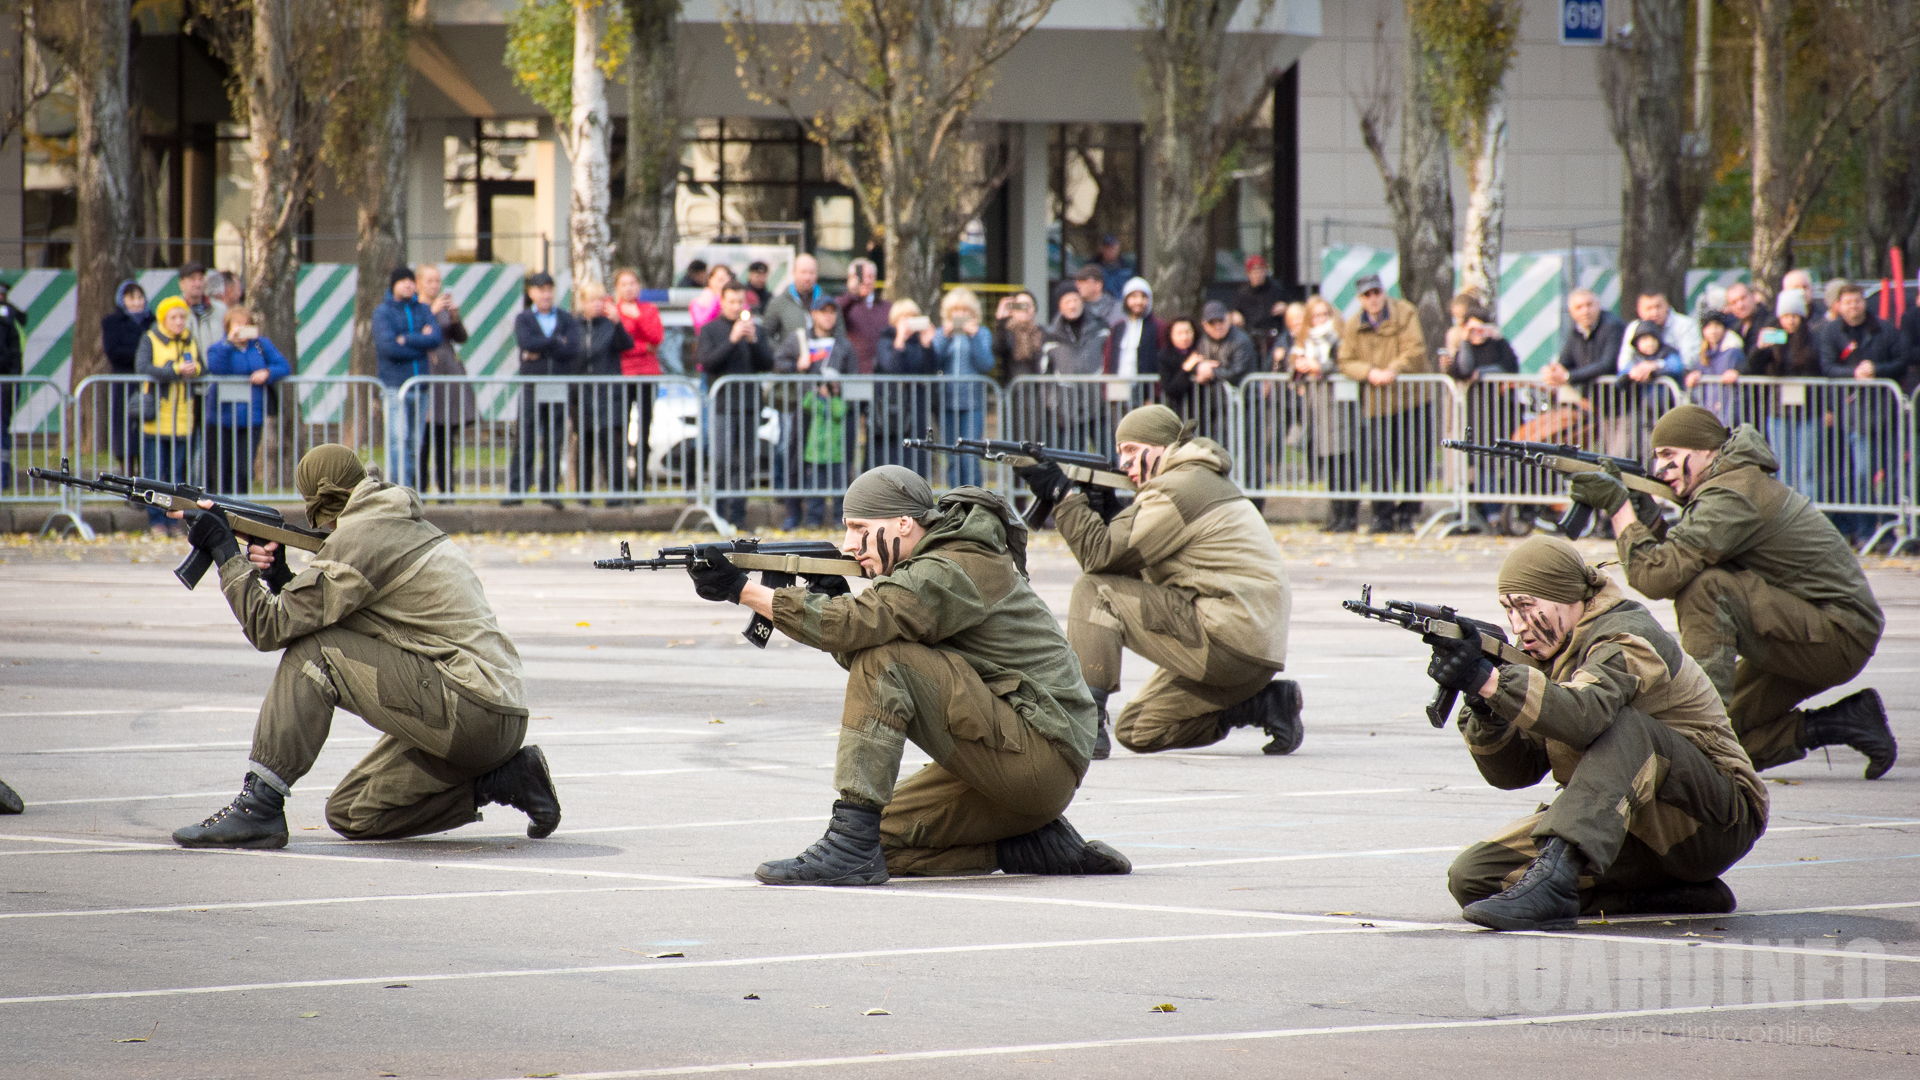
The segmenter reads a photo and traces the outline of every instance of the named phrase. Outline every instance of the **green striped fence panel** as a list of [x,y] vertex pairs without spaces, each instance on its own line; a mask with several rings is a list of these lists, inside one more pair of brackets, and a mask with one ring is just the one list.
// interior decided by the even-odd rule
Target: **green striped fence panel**
[[1378,275],[1390,296],[1398,297],[1398,252],[1361,245],[1334,245],[1322,249],[1320,292],[1344,316],[1351,317],[1358,309],[1358,296],[1354,286],[1359,278],[1368,274]]
[[1560,253],[1516,253],[1503,255],[1497,314],[1502,332],[1516,352],[1522,372],[1533,374],[1558,356],[1562,323],[1565,256]]
[[1695,269],[1687,271],[1686,280],[1686,295],[1683,313],[1692,314],[1703,300],[1708,287],[1712,285],[1726,286],[1737,283],[1751,284],[1751,272],[1745,269],[1714,269],[1710,270]]
[[[457,349],[469,376],[514,375],[518,369],[512,323],[520,308],[525,267],[520,264],[472,263],[442,265],[444,287],[454,296],[469,336]],[[517,416],[518,393],[504,386],[483,385],[476,388],[476,404],[481,420],[511,419]]]

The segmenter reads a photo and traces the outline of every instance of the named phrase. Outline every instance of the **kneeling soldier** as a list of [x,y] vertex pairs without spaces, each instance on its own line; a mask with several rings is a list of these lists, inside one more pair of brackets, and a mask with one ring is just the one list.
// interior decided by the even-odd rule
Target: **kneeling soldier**
[[1534,537],[1512,552],[1498,573],[1499,598],[1520,646],[1542,668],[1508,665],[1496,669],[1482,654],[1476,636],[1435,645],[1429,674],[1440,685],[1467,694],[1461,731],[1484,778],[1503,790],[1530,787],[1550,772],[1564,788],[1553,804],[1465,851],[1449,869],[1449,887],[1470,922],[1501,930],[1566,929],[1584,912],[1701,914],[1733,911],[1736,899],[1718,876],[1747,853],[1767,827],[1768,799],[1706,675],[1641,604],[1626,599],[1606,574],[1585,565],[1575,547],[1560,538]]
[[1757,429],[1745,424],[1730,433],[1710,410],[1685,404],[1664,415],[1652,431],[1655,471],[1684,503],[1679,520],[1669,527],[1644,494],[1629,501],[1625,487],[1606,473],[1581,474],[1573,479],[1572,497],[1612,517],[1627,583],[1647,597],[1673,600],[1683,648],[1703,667],[1722,696],[1735,730],[1756,768],[1764,769],[1802,759],[1810,748],[1844,744],[1866,755],[1865,779],[1880,778],[1896,760],[1897,750],[1878,691],[1864,689],[1823,708],[1802,710],[1800,702],[1857,676],[1874,654],[1885,620],[1857,559],[1837,529],[1806,497],[1776,480],[1777,461]]
[[1106,700],[1120,685],[1123,646],[1153,661],[1159,669],[1122,710],[1112,734],[1126,748],[1141,753],[1209,745],[1241,726],[1261,728],[1271,737],[1263,752],[1279,756],[1295,750],[1303,737],[1299,684],[1272,678],[1284,667],[1290,608],[1289,580],[1277,545],[1263,516],[1230,479],[1231,459],[1219,444],[1192,434],[1171,409],[1151,404],[1129,412],[1114,429],[1121,466],[1138,487],[1133,502],[1107,522],[1056,466],[1045,464],[1019,470],[1036,497],[1055,503],[1054,520],[1084,573],[1070,596],[1068,635],[1101,713],[1094,758],[1107,757]]
[[[893,464],[866,472],[848,488],[842,508],[847,527],[843,548],[875,581],[859,595],[828,596],[803,586],[770,590],[719,558],[691,572],[701,597],[745,604],[796,641],[830,652],[849,673],[833,781],[840,794],[824,837],[795,858],[761,864],[755,876],[766,884],[875,885],[902,874],[1127,874],[1130,862],[1104,843],[1085,841],[1062,816],[1086,771],[1095,728],[1094,707],[1058,623],[1025,578],[1025,525],[1003,498],[982,488],[960,487],[936,502],[926,480]],[[895,787],[907,740],[929,753],[934,762]]]
[[411,489],[369,478],[349,447],[329,443],[311,450],[297,465],[296,482],[313,526],[334,528],[307,569],[292,576],[275,544],[242,549],[226,522],[213,514],[198,515],[190,531],[191,543],[212,555],[227,598],[249,641],[260,651],[285,650],[256,725],[250,765],[239,796],[225,809],[172,835],[182,847],[280,848],[288,839],[283,800],[312,766],[326,740],[336,707],[357,714],[384,734],[370,753],[346,775],[327,800],[327,822],[349,839],[397,838],[442,831],[480,820],[479,805],[507,804],[529,815],[528,836],[549,836],[561,820],[557,796],[539,747],[522,746],[527,724],[518,652],[498,624],[471,565],[445,534],[424,519],[419,496]]

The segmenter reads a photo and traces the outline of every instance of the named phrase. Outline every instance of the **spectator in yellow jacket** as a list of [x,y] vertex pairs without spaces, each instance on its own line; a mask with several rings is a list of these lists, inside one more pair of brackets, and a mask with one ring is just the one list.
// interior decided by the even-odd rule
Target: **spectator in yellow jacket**
[[[186,481],[195,418],[194,391],[190,381],[202,375],[206,365],[201,350],[190,332],[188,303],[176,296],[161,301],[157,308],[157,322],[140,341],[134,370],[149,381],[143,382],[140,402],[145,472],[149,478],[178,483]],[[165,515],[158,507],[147,507],[150,529],[160,536],[169,530]]]

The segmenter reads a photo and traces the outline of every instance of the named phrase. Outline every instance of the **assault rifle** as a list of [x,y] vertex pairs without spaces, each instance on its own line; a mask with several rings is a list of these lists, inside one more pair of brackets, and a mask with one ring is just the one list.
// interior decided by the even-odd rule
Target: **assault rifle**
[[[1422,640],[1430,646],[1444,640],[1458,640],[1465,637],[1469,628],[1478,633],[1482,652],[1498,664],[1516,664],[1536,666],[1530,657],[1509,643],[1506,629],[1498,625],[1464,617],[1451,607],[1414,602],[1387,600],[1383,608],[1371,606],[1371,585],[1362,585],[1361,599],[1342,601],[1343,609],[1361,616],[1392,624],[1422,635]],[[1459,695],[1457,691],[1440,687],[1426,709],[1429,722],[1436,728],[1443,727],[1453,710]]]
[[[730,541],[662,548],[653,559],[634,559],[627,541],[620,542],[620,557],[595,561],[595,568],[606,570],[706,569],[710,564],[699,549],[720,547],[727,562],[740,569],[760,572],[762,584],[771,589],[791,587],[803,576],[813,591],[837,596],[848,591],[844,578],[865,576],[859,562],[847,558],[830,541],[790,541],[764,542],[753,536]],[[767,618],[755,612],[743,634],[754,646],[765,649],[775,627]]]
[[[1057,449],[1036,442],[977,439],[957,439],[951,444],[940,443],[929,438],[901,440],[904,448],[940,454],[974,456],[1018,469],[1046,463],[1054,464],[1071,480],[1089,488],[1133,492],[1135,487],[1131,478],[1119,471],[1115,462],[1109,457],[1095,453]],[[1052,505],[1036,499],[1024,516],[1030,528],[1038,529],[1052,510]]]
[[[70,464],[63,458],[60,471],[30,468],[27,474],[34,479],[114,495],[136,505],[153,506],[168,512],[183,512],[188,521],[203,513],[220,514],[234,533],[262,543],[271,542],[281,544],[281,557],[289,547],[317,553],[326,539],[326,534],[288,524],[280,512],[270,506],[207,492],[193,485],[102,473],[93,481],[69,472]],[[211,555],[195,547],[173,573],[191,591],[213,564]],[[198,504],[202,500],[213,502],[213,510],[205,510]]]
[[[1443,440],[1444,447],[1471,455],[1500,458],[1551,470],[1565,476],[1617,469],[1621,481],[1629,490],[1673,502],[1677,500],[1671,488],[1653,478],[1642,463],[1633,459],[1593,453],[1571,445],[1511,440],[1495,440],[1490,444],[1473,443],[1470,429],[1467,440]],[[1591,522],[1593,509],[1574,501],[1557,526],[1567,539],[1577,539],[1586,532]]]

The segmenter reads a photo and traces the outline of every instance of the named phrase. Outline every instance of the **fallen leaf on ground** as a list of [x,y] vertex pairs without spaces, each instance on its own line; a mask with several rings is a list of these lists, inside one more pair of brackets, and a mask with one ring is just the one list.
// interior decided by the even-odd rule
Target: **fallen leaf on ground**
[[302,1018],[314,1018],[320,1016],[321,1014],[317,1012],[306,1012],[298,1015]]
[[863,1015],[872,1016],[891,1015],[889,1011],[881,1008],[871,1008],[864,1011]]
[[670,951],[657,953],[647,954],[652,958],[685,958],[685,953],[681,951]]
[[405,983],[397,983],[393,984],[386,984],[383,988],[393,989],[398,988],[410,988],[410,985]]
[[1371,928],[1376,928],[1374,923],[1370,922],[1363,922],[1358,923],[1360,927]]
[[1819,861],[1820,857],[1816,856],[1802,856],[1796,861],[1804,861],[1808,862],[1815,861]]
[[589,627],[591,623],[582,621],[575,623],[576,627]]
[[149,1040],[145,1037],[132,1037],[130,1038],[116,1039],[116,1043],[144,1043]]
[[744,995],[743,1000],[761,1000],[760,996],[755,993],[751,993]]
[[1150,1011],[1166,1013],[1176,1012],[1177,1008],[1173,1004],[1167,1003],[1161,1003],[1150,1008]]
[[1324,913],[1327,917],[1338,916],[1352,916],[1357,914],[1357,912],[1351,911],[1330,911]]
[[540,1073],[524,1074],[529,1078],[550,1078],[562,1075],[557,1072],[544,1072]]

